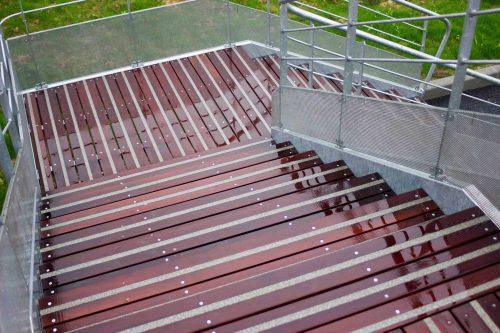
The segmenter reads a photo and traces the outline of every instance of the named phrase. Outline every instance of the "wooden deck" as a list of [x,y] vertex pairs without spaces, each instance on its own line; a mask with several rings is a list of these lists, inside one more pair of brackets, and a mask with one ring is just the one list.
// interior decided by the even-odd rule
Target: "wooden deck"
[[[26,94],[25,98],[36,155],[36,160],[41,174],[43,190],[48,191],[157,163],[264,136],[270,136],[271,112],[271,96],[279,84],[279,60],[277,56],[268,56],[252,60],[242,47],[238,47],[158,64],[111,75],[107,75]],[[308,74],[303,70],[293,68],[288,71],[289,84],[295,87],[308,87]],[[313,83],[313,88],[329,91],[342,92],[341,82],[316,76]],[[370,97],[397,100],[397,97],[374,92],[363,88],[362,95]],[[333,73],[332,77],[342,78],[339,73]],[[365,82],[365,87],[373,87]]]
[[[252,59],[239,47],[88,80],[26,95],[40,167],[44,171],[40,251],[42,263],[39,270],[43,294],[38,304],[44,332],[285,332],[308,331],[335,332],[498,332],[500,327],[499,230],[478,207],[446,216],[422,189],[396,195],[379,174],[355,175],[343,161],[324,163],[314,151],[298,152],[290,142],[275,143],[269,135],[271,95],[278,85],[278,58],[273,56]],[[300,69],[289,69],[290,84],[307,87],[307,74]],[[315,77],[314,88],[339,91],[338,81]]]

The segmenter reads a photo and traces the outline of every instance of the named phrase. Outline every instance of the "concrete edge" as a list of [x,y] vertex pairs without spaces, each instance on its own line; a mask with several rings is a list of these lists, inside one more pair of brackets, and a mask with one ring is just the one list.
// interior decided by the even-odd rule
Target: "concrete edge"
[[[492,84],[481,79],[470,76],[467,76],[465,82],[464,91],[481,88]],[[423,98],[425,100],[427,100],[450,95],[450,91],[445,90],[434,86],[429,86],[425,92]],[[500,79],[500,65],[493,66],[477,70],[479,72],[486,75],[496,78]],[[431,81],[434,84],[444,88],[451,89],[455,78],[455,75]]]
[[399,194],[414,190],[422,187],[426,192],[438,205],[445,214],[451,214],[477,205],[471,198],[462,188],[430,178],[428,174],[387,161],[348,149],[340,149],[332,143],[310,137],[280,128],[272,127],[272,136],[277,142],[290,141],[294,144],[298,151],[314,150],[324,162],[330,162],[343,159],[356,176],[378,172],[395,192]]

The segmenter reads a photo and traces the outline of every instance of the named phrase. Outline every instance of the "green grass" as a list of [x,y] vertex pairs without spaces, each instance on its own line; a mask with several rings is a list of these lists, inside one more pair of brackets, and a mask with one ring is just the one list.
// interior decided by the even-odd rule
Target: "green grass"
[[[127,12],[127,4],[125,0],[89,0],[86,2],[53,9],[27,15],[28,26],[31,32],[44,30],[85,21],[119,14]],[[500,59],[500,14],[479,17],[471,59]],[[412,0],[416,4],[439,13],[452,13],[465,11],[467,0]],[[361,3],[366,6],[398,18],[418,16],[416,12],[400,5],[388,1],[376,0],[365,0]],[[450,38],[442,56],[445,59],[456,59],[459,50],[461,30],[463,25],[463,18],[451,19],[452,31]],[[445,31],[444,24],[439,21],[431,21],[429,25],[426,47],[426,53],[434,55],[438,49],[440,41]],[[377,28],[416,42],[421,42],[421,32],[404,24],[392,24],[390,25],[379,25]],[[347,10],[347,3],[341,0],[305,0],[304,3],[311,5],[342,16],[346,16]],[[4,26],[4,34],[8,37],[24,34],[24,27],[20,17],[16,17],[7,21]],[[179,0],[131,0],[132,10],[139,10],[176,2]],[[19,11],[18,1],[14,0],[0,0],[0,18]],[[24,0],[23,5],[25,10],[37,8],[66,2],[59,0]],[[266,9],[266,0],[234,0],[235,3],[262,10]],[[360,9],[359,16],[359,21],[383,19],[382,17],[364,10]],[[498,0],[482,0],[481,9],[487,9],[494,8],[499,6]],[[442,69],[437,71],[436,76],[442,76],[453,74],[452,70]],[[273,14],[279,14],[277,0],[271,0]],[[419,26],[424,26],[422,21],[413,23]],[[407,46],[418,48],[407,43]],[[203,32],[203,24],[199,30]]]
[[[0,170],[0,212],[1,212],[8,188],[8,184],[3,173],[1,169]],[[15,155],[15,151],[12,142],[8,133],[7,133],[5,137],[10,156],[14,164]],[[7,122],[6,122],[5,118],[1,112],[1,107],[0,109],[0,127],[3,129]]]

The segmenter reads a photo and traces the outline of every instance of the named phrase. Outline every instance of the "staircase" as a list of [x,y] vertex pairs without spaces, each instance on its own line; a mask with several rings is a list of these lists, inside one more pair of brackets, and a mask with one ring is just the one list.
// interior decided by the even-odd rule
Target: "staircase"
[[402,329],[407,330],[432,325],[449,329],[469,323],[486,326],[484,313],[497,323],[499,256],[498,229],[477,207],[446,217],[422,189],[396,195],[378,174],[355,176],[342,161],[323,163],[313,151],[298,153],[290,142],[277,144],[269,138],[259,138],[163,163],[48,192],[43,199],[40,246],[43,263],[39,268],[43,295],[39,303],[42,324],[46,332],[115,332],[129,329],[133,332],[152,330],[173,332],[214,330],[220,332],[276,330],[285,332],[305,330],[332,332]]
[[[272,55],[251,59],[241,46],[59,86],[25,95],[44,193],[41,204],[39,273],[42,295],[38,303],[43,332],[180,332],[291,331],[358,332],[380,331],[403,332],[492,332],[500,328],[499,231],[478,207],[447,216],[421,188],[397,195],[379,174],[355,175],[343,161],[323,162],[314,151],[298,152],[290,142],[275,143],[270,135],[271,94],[279,85],[278,57]],[[289,68],[288,83],[298,87],[308,87],[307,69]],[[315,76],[313,88],[340,92],[342,88],[338,81]],[[373,92],[371,83],[365,82],[361,93],[372,98],[397,99],[397,92]]]

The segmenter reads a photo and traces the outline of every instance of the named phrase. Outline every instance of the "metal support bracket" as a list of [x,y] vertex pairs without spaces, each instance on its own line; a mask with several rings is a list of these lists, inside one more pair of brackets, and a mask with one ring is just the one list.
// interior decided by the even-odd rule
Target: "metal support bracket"
[[444,176],[444,171],[442,168],[436,167],[431,167],[430,170],[431,173],[430,178],[440,181],[444,181],[445,175]]
[[37,83],[35,86],[35,90],[37,90],[37,91],[46,89],[49,86],[44,82],[39,82],[41,83]]
[[340,139],[336,139],[335,143],[339,149],[343,149],[345,148],[344,143],[344,141]]
[[139,68],[144,66],[144,63],[140,60],[136,60],[138,61],[134,61],[131,66],[133,68]]

